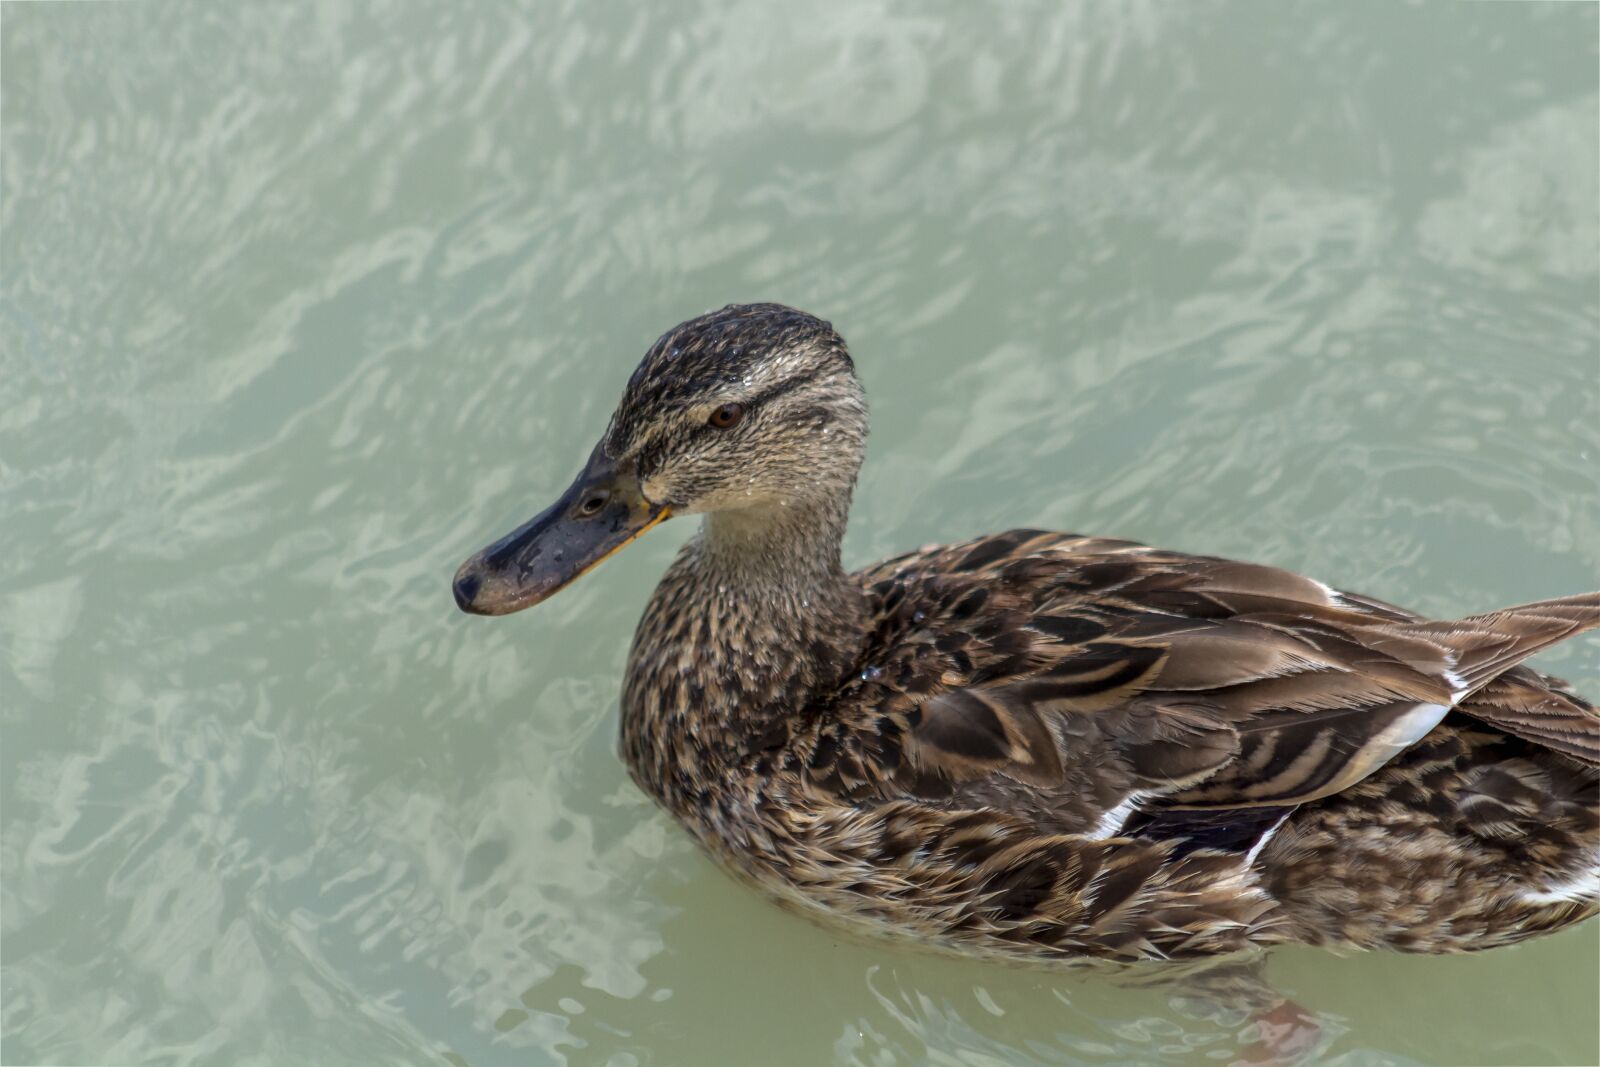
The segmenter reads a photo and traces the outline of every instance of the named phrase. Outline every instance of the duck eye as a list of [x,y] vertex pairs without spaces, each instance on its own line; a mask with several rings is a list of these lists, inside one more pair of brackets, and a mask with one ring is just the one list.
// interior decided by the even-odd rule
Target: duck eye
[[744,415],[745,411],[744,405],[737,403],[728,403],[722,405],[713,411],[708,419],[708,425],[718,429],[727,429],[732,427],[740,421]]

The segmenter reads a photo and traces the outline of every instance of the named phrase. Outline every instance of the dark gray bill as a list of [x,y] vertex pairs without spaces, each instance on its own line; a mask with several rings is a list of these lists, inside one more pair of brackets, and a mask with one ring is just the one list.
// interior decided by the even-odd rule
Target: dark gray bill
[[646,500],[632,472],[619,471],[597,446],[585,468],[554,505],[524,525],[474,555],[457,570],[453,585],[456,602],[463,611],[485,615],[509,614],[542,602],[669,516],[671,510]]

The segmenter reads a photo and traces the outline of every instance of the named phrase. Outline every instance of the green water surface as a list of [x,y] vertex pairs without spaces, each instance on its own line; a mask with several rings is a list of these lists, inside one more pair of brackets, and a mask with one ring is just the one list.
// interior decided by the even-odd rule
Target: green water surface
[[[540,509],[579,467],[646,344],[679,319],[734,300],[781,299],[833,320],[850,342],[873,403],[874,433],[846,549],[852,563],[1027,523],[1275,563],[1443,617],[1600,587],[1600,11],[1593,4],[704,2],[677,4],[5,4],[0,13],[0,744],[0,1057],[6,1064],[963,1065],[1227,1063],[1250,1037],[1241,1021],[1194,1016],[1170,992],[842,942],[727,882],[630,783],[614,751],[619,676],[634,620],[689,523],[670,523],[546,606],[506,620],[458,615],[447,582],[463,557]],[[1600,923],[1508,950],[1453,958],[1277,952],[1268,977],[1322,1020],[1321,1062],[1350,1065],[1600,1063]],[[1600,698],[1600,643],[1590,638],[1541,660]]]

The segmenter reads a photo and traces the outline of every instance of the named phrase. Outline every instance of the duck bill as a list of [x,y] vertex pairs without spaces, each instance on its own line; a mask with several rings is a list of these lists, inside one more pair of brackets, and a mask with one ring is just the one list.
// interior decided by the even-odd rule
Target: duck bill
[[647,501],[633,473],[619,471],[598,446],[583,472],[550,508],[470,558],[457,571],[453,586],[457,604],[463,611],[483,615],[501,615],[519,611],[544,601],[668,517],[671,509]]

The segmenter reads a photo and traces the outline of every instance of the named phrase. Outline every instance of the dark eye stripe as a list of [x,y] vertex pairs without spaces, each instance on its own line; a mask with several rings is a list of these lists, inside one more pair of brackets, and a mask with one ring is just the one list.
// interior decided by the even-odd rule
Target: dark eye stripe
[[797,375],[777,384],[758,394],[745,402],[747,409],[767,402],[776,397],[794,390],[809,381],[808,377],[801,375]]
[[[662,456],[662,445],[675,437],[684,445],[696,444],[702,440],[727,434],[728,430],[719,429],[703,421],[686,430],[657,426],[657,431],[642,439],[636,439],[629,447],[638,460],[641,477],[649,477],[656,469]],[[798,375],[772,385],[758,394],[738,402],[744,404],[745,412],[741,423],[746,422],[755,408],[800,387],[810,380],[807,375]]]
[[[742,404],[744,411],[740,422],[747,421],[754,409],[786,393],[793,391],[806,383],[809,379],[802,374],[778,383],[745,400],[728,402]],[[692,435],[698,437],[708,432],[721,433],[722,429],[704,422]]]

